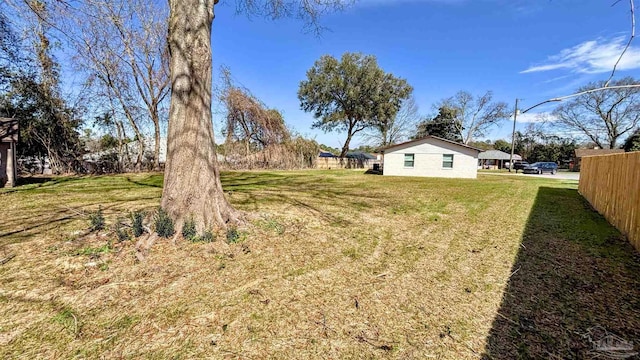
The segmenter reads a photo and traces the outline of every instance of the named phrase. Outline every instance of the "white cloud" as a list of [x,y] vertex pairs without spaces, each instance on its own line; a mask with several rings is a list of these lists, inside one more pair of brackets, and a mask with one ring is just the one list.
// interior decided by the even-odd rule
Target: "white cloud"
[[[599,39],[584,42],[573,47],[561,50],[559,54],[548,57],[547,61],[541,64],[530,67],[520,73],[527,73],[547,71],[561,69],[565,69],[575,73],[585,73],[590,74],[607,72],[611,72],[615,63],[624,49],[628,40],[624,37],[617,37],[611,39],[597,38]],[[631,45],[622,58],[617,68],[619,70],[627,70],[640,68],[640,48]]]

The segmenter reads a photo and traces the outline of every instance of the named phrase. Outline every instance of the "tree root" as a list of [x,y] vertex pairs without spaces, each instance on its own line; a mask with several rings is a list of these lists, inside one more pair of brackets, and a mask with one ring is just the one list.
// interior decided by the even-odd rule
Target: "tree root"
[[142,237],[136,242],[135,249],[136,250],[135,255],[139,262],[143,262],[146,258],[150,249],[159,237],[157,234],[152,233]]

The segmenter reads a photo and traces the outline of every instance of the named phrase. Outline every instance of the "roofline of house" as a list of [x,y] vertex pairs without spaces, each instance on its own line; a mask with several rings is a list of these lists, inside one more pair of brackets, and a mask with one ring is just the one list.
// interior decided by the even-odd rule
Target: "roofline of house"
[[422,141],[428,139],[434,139],[438,140],[455,145],[473,150],[480,152],[484,151],[483,150],[461,143],[446,139],[430,135],[427,135],[427,136],[417,139],[389,146],[382,149],[381,150],[382,154],[383,153],[390,149],[410,144]]
[[[478,157],[481,160],[508,160],[511,158],[511,154],[500,150],[495,149],[492,149],[488,150],[482,150]],[[519,154],[515,154],[514,152],[513,156],[513,160],[522,160],[522,156]],[[486,153],[497,155],[504,155],[500,157],[487,157],[482,154],[488,154]]]

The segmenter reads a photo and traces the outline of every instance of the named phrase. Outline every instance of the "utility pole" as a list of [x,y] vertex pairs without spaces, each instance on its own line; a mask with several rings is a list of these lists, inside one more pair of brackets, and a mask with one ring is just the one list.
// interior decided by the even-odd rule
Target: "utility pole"
[[515,103],[514,118],[512,134],[511,151],[509,165],[509,171],[510,173],[513,168],[513,160],[515,145],[515,136],[516,122],[518,111],[518,98],[516,98]]

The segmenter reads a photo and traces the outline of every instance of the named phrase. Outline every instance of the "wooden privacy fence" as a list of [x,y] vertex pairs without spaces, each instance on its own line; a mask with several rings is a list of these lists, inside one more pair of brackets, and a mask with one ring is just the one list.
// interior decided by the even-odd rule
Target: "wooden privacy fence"
[[640,152],[584,157],[581,163],[579,190],[580,194],[585,197],[596,210],[604,216],[613,225],[626,235],[635,248],[640,251]]

